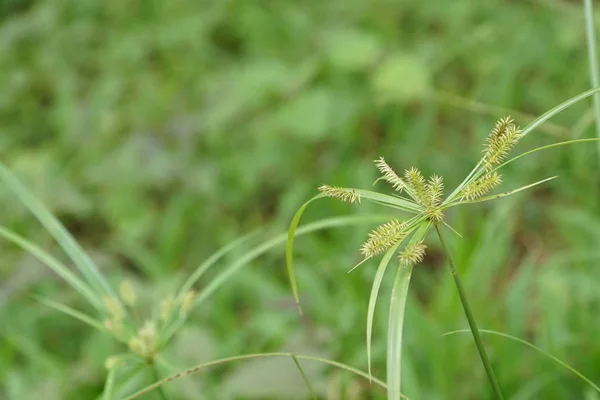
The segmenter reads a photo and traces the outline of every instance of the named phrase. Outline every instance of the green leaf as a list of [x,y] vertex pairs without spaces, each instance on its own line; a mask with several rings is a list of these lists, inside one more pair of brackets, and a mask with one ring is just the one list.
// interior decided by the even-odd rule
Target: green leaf
[[51,269],[77,291],[97,309],[101,310],[102,305],[101,301],[95,293],[63,264],[58,260],[31,242],[12,231],[4,227],[0,226],[0,235],[11,242],[17,245],[32,255]]
[[[245,360],[269,357],[289,357],[298,359],[324,363],[349,372],[367,379],[369,378],[368,374],[347,365],[337,362],[317,357],[298,355],[290,353],[263,353],[243,355],[226,358],[205,363],[163,379],[148,386],[129,396],[124,400],[133,400],[153,391],[167,383],[186,376],[203,370],[210,367],[226,364],[233,362]],[[373,378],[373,382],[385,389],[386,385],[380,380]],[[407,398],[401,395],[397,398]]]
[[[402,350],[403,325],[405,314],[405,308],[413,266],[403,266],[399,265],[393,287],[390,303],[388,326],[387,370],[388,396],[388,400],[398,400],[403,397],[401,393],[401,372]],[[428,221],[421,224],[409,242],[408,246],[415,244],[423,240],[431,226],[431,222]]]
[[595,88],[584,92],[583,92],[569,99],[548,111],[546,112],[524,128],[522,132],[523,135],[527,135],[539,126],[560,112],[584,99],[596,93],[600,92],[600,88]]
[[521,158],[539,151],[550,149],[556,147],[572,144],[582,143],[589,142],[595,142],[600,141],[600,138],[588,138],[586,139],[579,139],[560,142],[538,147],[531,150],[523,153],[508,160],[495,168],[492,172],[504,167],[509,164]]
[[[302,216],[309,204],[318,199],[326,197],[322,192],[303,204],[295,214],[290,224],[288,231],[286,246],[286,264],[288,276],[294,297],[300,314],[302,314],[300,303],[299,296],[293,263],[293,252],[294,240],[299,223]],[[375,203],[399,209],[406,212],[416,213],[420,213],[420,207],[414,203],[397,197],[382,194],[375,192],[357,189],[352,189],[363,198],[374,201]]]
[[376,272],[371,290],[369,301],[368,310],[366,330],[367,342],[367,348],[368,368],[369,378],[371,375],[371,347],[372,329],[374,313],[379,290],[386,270],[390,260],[402,242],[399,242],[389,249],[381,260]]
[[37,296],[33,296],[35,299],[45,305],[81,321],[90,326],[100,331],[101,332],[106,333],[106,329],[104,327],[101,322],[93,318],[82,312],[65,305],[43,297]]
[[118,368],[111,368],[108,372],[107,376],[103,393],[103,400],[112,400],[113,398],[113,394],[117,369]]
[[494,200],[514,194],[528,189],[554,179],[558,178],[558,176],[553,176],[555,177],[550,177],[533,183],[519,188],[514,190],[502,193],[495,195],[488,196],[473,200],[469,200],[461,201],[447,205],[450,207],[458,205],[467,204],[477,203]]
[[89,257],[81,248],[72,236],[56,218],[17,178],[4,164],[0,162],[0,177],[6,184],[17,196],[20,200],[35,216],[38,220],[57,241],[63,249],[69,256],[86,279],[89,284],[116,298],[116,295],[104,277],[102,276],[93,262]]
[[404,267],[399,265],[394,283],[390,304],[388,328],[387,368],[388,400],[399,400],[401,397],[401,370],[402,348],[402,336],[406,302],[413,266]]
[[[535,350],[556,362],[573,373],[579,377],[591,386],[596,392],[600,393],[600,387],[580,372],[563,361],[552,355],[540,348],[531,343],[517,337],[504,333],[491,330],[479,329],[479,332],[484,333],[495,335],[509,339],[518,342],[527,346]],[[447,336],[452,335],[458,333],[470,333],[470,330],[458,330],[445,333],[441,336]]]
[[185,295],[208,269],[226,254],[243,243],[247,241],[258,233],[259,231],[257,230],[241,237],[233,241],[220,249],[212,255],[209,258],[196,268],[183,285],[177,297],[179,303]]

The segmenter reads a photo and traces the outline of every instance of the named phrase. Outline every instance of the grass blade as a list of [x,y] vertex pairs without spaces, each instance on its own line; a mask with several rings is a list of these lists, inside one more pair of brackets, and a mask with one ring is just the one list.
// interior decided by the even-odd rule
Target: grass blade
[[379,291],[384,275],[390,260],[402,242],[398,242],[387,251],[381,260],[376,272],[371,290],[369,301],[368,310],[366,330],[368,369],[369,379],[372,375],[371,356],[371,351],[372,329],[374,313]]
[[[282,233],[259,245],[248,252],[231,264],[214,278],[209,284],[200,291],[194,302],[195,307],[205,300],[238,271],[246,265],[265,253],[289,240],[289,233]],[[326,219],[306,225],[294,232],[297,236],[323,229],[385,220],[391,217],[388,215],[368,215],[366,216],[355,216],[335,217]],[[167,342],[170,337],[182,326],[185,320],[181,318],[173,324],[161,339],[160,347]]]
[[311,384],[306,375],[299,362],[297,357],[295,355],[291,354],[291,358],[292,358],[308,389],[310,393],[313,400],[317,400],[317,397],[313,389]]
[[189,291],[202,275],[222,257],[233,249],[245,242],[258,233],[258,231],[254,231],[235,240],[218,250],[199,266],[194,271],[185,282],[182,287],[177,298],[180,302],[184,295]]
[[91,286],[96,288],[111,296],[116,298],[115,293],[89,257],[81,248],[72,236],[56,218],[17,178],[4,164],[0,162],[0,177],[6,184],[17,196],[20,200],[34,215],[38,220],[57,241],[63,249],[72,260]]
[[401,397],[401,377],[402,337],[405,308],[409,285],[413,267],[412,265],[406,267],[398,266],[391,297],[389,314],[388,331],[387,368],[388,400],[399,400]]
[[[598,57],[596,47],[596,37],[594,23],[594,19],[593,4],[592,0],[584,0],[584,8],[586,31],[587,46],[589,62],[589,69],[591,85],[594,88],[600,87],[600,83],[598,67]],[[593,97],[593,101],[595,117],[596,131],[596,136],[600,139],[600,95],[596,93]],[[600,147],[598,147],[598,155],[600,158]]]
[[542,124],[557,114],[575,104],[596,93],[600,92],[600,88],[594,88],[587,91],[581,93],[571,98],[549,110],[535,120],[524,128],[522,132],[523,135],[527,135]]
[[449,207],[465,204],[470,204],[483,202],[493,200],[512,195],[549,181],[558,178],[558,176],[553,176],[555,177],[550,177],[533,183],[519,188],[514,190],[502,193],[495,195],[488,196],[473,200],[460,201],[449,205]]
[[549,149],[556,147],[572,144],[582,143],[589,142],[599,142],[600,138],[589,138],[585,139],[578,139],[566,141],[555,143],[548,145],[542,146],[528,151],[512,158],[503,163],[490,172],[493,172],[521,158],[536,152]]
[[97,309],[101,311],[101,301],[95,293],[63,264],[58,260],[28,240],[12,231],[4,227],[0,226],[0,236],[13,243],[25,250],[51,269],[77,291]]
[[[302,216],[309,204],[316,200],[326,197],[322,192],[303,204],[297,211],[292,220],[289,227],[286,245],[286,267],[290,284],[299,313],[302,314],[296,278],[293,263],[293,249],[295,234]],[[371,191],[356,189],[351,189],[363,198],[370,200],[378,204],[386,206],[391,206],[402,211],[419,214],[422,211],[418,205],[407,200],[398,197],[386,195]]]
[[106,330],[101,322],[93,318],[82,312],[65,305],[46,298],[37,296],[33,296],[35,300],[36,300],[47,306],[72,317],[102,332],[106,332]]
[[[580,372],[563,361],[552,355],[540,348],[531,343],[517,337],[504,333],[491,330],[480,329],[479,331],[483,333],[490,334],[502,337],[518,342],[527,346],[535,350],[556,362],[576,375],[587,383],[595,390],[600,394],[600,387]],[[464,329],[466,330],[458,330],[446,333],[441,336],[447,336],[458,333],[467,333],[471,331]]]
[[[285,242],[289,245],[289,232],[280,234],[261,244],[250,251],[233,263],[200,292],[196,300],[196,305],[205,299],[223,284],[228,278],[242,267],[273,248]],[[371,215],[369,216],[351,216],[327,218],[304,226],[294,231],[295,236],[297,236],[327,228],[339,227],[389,219],[390,215],[385,215],[377,216]]]
[[105,400],[112,400],[113,398],[114,387],[116,376],[117,370],[116,368],[112,368],[110,369],[109,369],[104,389],[102,399]]
[[299,313],[302,314],[295,272],[293,262],[293,252],[294,240],[296,235],[296,231],[303,213],[305,211],[309,204],[318,199],[325,197],[324,193],[315,196],[303,204],[296,213],[293,218],[288,229],[286,244],[286,266],[288,277],[295,301]]
[[[305,360],[324,363],[349,372],[367,379],[369,378],[368,374],[364,372],[344,364],[330,360],[317,357],[299,355],[283,352],[276,352],[272,353],[263,353],[243,355],[216,360],[202,364],[198,366],[176,374],[154,383],[129,396],[124,400],[132,400],[149,393],[167,383],[188,375],[198,372],[210,367],[216,366],[238,361],[263,358],[280,357],[294,357],[299,360]],[[380,379],[373,378],[373,382],[385,389],[386,385]],[[402,398],[407,399],[403,395]]]

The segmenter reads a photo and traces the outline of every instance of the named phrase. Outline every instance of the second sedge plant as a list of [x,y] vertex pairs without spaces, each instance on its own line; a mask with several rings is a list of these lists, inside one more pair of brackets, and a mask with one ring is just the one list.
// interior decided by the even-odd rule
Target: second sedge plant
[[499,170],[510,163],[526,155],[539,151],[568,144],[595,141],[600,139],[583,139],[561,142],[533,149],[506,161],[507,157],[520,140],[554,115],[600,90],[599,88],[590,90],[572,98],[550,110],[523,129],[519,128],[509,116],[498,121],[487,137],[482,158],[462,182],[444,200],[443,193],[444,189],[443,178],[437,174],[426,179],[418,168],[411,167],[400,177],[382,157],[374,162],[382,176],[376,181],[383,180],[390,184],[395,192],[391,195],[366,190],[325,185],[319,187],[320,193],[304,204],[295,215],[288,230],[287,255],[287,268],[292,290],[301,313],[300,303],[293,263],[293,252],[294,236],[303,212],[312,201],[326,197],[357,204],[363,199],[410,215],[403,220],[392,219],[374,229],[369,235],[360,250],[364,258],[353,270],[368,260],[383,254],[374,278],[369,300],[366,329],[368,368],[371,375],[371,344],[373,317],[380,287],[387,269],[393,257],[397,255],[397,264],[389,308],[387,348],[387,388],[389,400],[401,399],[401,377],[402,333],[406,300],[413,267],[424,259],[426,248],[424,241],[427,233],[433,228],[447,257],[461,303],[488,379],[496,398],[503,399],[502,392],[482,341],[478,327],[443,231],[444,226],[455,232],[443,218],[447,210],[456,206],[489,201],[508,196],[556,178],[552,177],[500,194],[487,195],[501,184],[502,180]]

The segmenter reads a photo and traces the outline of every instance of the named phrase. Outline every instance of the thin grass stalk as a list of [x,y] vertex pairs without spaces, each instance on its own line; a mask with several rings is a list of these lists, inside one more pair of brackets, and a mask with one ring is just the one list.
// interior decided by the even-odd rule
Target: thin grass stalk
[[[155,382],[160,382],[161,380],[159,373],[158,368],[154,362],[153,361],[151,366],[153,377]],[[156,389],[161,400],[168,400],[168,399],[165,392],[163,387],[159,385]]]
[[[600,86],[600,80],[598,68],[598,57],[596,47],[596,38],[594,22],[593,4],[592,0],[584,0],[584,10],[586,30],[586,34],[590,77],[592,89]],[[595,118],[596,134],[600,139],[600,94],[597,93],[593,95],[593,102]],[[600,144],[598,144],[598,156],[600,161]]]
[[439,224],[434,224],[442,246],[447,256],[453,277],[459,294],[460,300],[469,324],[470,328],[487,375],[494,392],[495,396],[498,400],[503,400],[503,396],[498,382],[484,347],[475,319],[473,315],[464,289],[456,268],[452,255],[442,234],[440,229]]

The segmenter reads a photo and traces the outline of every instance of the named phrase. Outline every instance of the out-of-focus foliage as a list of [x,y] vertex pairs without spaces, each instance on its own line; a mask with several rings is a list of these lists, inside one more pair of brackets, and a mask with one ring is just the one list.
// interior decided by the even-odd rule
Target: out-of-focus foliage
[[[521,125],[588,86],[582,14],[578,3],[559,0],[515,1],[294,0],[172,0],[84,0],[44,1],[4,0],[0,5],[0,156],[58,216],[117,283],[125,275],[135,280],[148,296],[164,296],[171,283],[231,239],[257,227],[282,232],[297,207],[322,183],[368,188],[377,176],[371,160],[383,155],[398,170],[417,164],[426,174],[441,173],[452,188],[479,157],[480,144],[496,119],[509,111]],[[597,310],[600,306],[596,246],[600,230],[595,147],[582,145],[539,154],[511,166],[505,173],[506,188],[553,175],[562,177],[541,189],[488,206],[472,206],[449,217],[465,238],[452,241],[481,326],[527,338],[600,382]],[[308,236],[298,241],[297,267],[307,310],[304,322],[297,317],[284,276],[283,248],[243,271],[199,309],[170,356],[178,369],[219,357],[264,350],[293,349],[324,355],[367,369],[364,332],[369,286],[376,265],[369,263],[349,276],[344,273],[360,258],[356,250],[368,230],[364,227]],[[39,292],[79,307],[75,294],[28,256],[0,242],[0,399],[88,399],[101,393],[104,358],[119,348],[79,324],[28,299],[28,293]],[[441,338],[440,333],[467,326],[440,251],[434,248],[414,274],[415,288],[407,309],[405,392],[413,399],[487,398],[490,394],[469,336]],[[219,368],[168,386],[172,398],[219,398],[306,398],[305,388],[290,361]],[[504,390],[512,398],[583,399],[585,384],[517,344],[488,336],[486,341]],[[572,108],[527,138],[522,147],[590,134],[587,102]],[[347,375],[329,374],[314,366],[309,372],[319,392],[331,399],[381,398],[382,393]],[[60,250],[6,190],[0,190],[0,221],[60,256]],[[384,377],[386,311],[380,309],[374,318],[374,373]],[[308,212],[307,219],[356,212],[352,206],[325,201]]]

